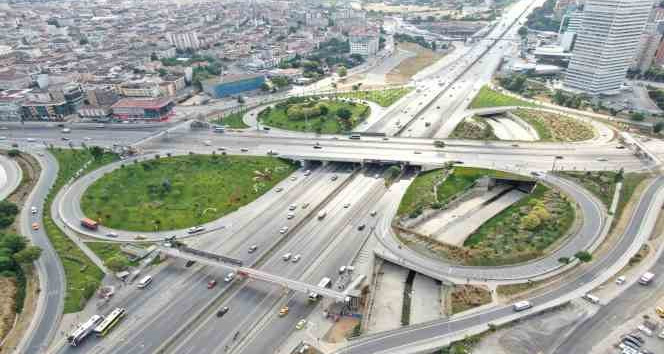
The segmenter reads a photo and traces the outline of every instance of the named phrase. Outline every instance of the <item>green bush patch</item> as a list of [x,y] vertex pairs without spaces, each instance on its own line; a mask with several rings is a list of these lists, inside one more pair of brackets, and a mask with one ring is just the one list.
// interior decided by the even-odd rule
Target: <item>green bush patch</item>
[[577,119],[562,115],[557,114],[526,109],[518,109],[513,113],[517,116],[521,118],[532,126],[537,131],[541,141],[558,141],[567,142],[588,140],[593,138],[595,134],[592,126]]
[[524,106],[528,107],[535,106],[534,104],[529,102],[518,99],[501,93],[493,90],[486,86],[483,86],[478,93],[471,102],[470,109],[485,108],[503,106]]

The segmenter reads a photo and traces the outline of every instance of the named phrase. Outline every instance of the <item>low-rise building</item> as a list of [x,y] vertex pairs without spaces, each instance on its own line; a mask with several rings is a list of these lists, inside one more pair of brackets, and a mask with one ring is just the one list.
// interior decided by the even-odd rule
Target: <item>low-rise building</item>
[[351,35],[349,39],[350,47],[350,54],[358,54],[364,56],[373,56],[378,52],[379,48],[379,37],[372,35],[367,34],[363,35]]
[[174,115],[174,104],[172,100],[163,98],[157,99],[148,99],[126,98],[118,101],[118,102],[111,106],[113,113],[113,118],[118,120],[129,121],[137,120],[144,121],[161,121],[166,120]]
[[159,87],[156,83],[148,82],[142,83],[125,83],[119,86],[119,94],[126,97],[159,97],[161,94]]
[[228,76],[223,76],[221,80],[215,78],[204,81],[202,84],[204,92],[215,98],[220,98],[229,96],[243,92],[259,89],[265,81],[265,77],[262,75],[226,75]]

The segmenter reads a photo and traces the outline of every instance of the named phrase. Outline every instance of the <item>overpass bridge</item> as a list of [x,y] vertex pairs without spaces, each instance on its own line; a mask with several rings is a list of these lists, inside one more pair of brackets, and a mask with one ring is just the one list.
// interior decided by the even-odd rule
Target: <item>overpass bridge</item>
[[162,246],[158,246],[158,250],[163,254],[172,257],[189,260],[216,267],[224,267],[232,270],[238,275],[248,278],[273,283],[292,290],[308,294],[313,292],[325,298],[332,299],[338,302],[343,302],[348,303],[354,297],[358,297],[359,293],[355,290],[347,290],[343,292],[336,291],[329,288],[321,287],[303,282],[286,278],[255,269],[243,266],[241,261],[236,259],[214,254],[209,252],[197,250],[184,246],[172,248]]

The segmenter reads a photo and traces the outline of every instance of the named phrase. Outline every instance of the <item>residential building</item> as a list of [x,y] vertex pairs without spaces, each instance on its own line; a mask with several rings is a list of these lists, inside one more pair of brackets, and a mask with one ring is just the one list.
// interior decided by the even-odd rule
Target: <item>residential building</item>
[[125,83],[119,86],[119,94],[126,97],[159,97],[161,94],[158,84],[151,82],[136,82],[132,83]]
[[19,121],[21,118],[21,105],[25,98],[25,94],[27,90],[14,90],[10,91],[4,91],[0,92],[0,121]]
[[564,83],[566,88],[572,91],[580,91],[591,95],[612,94],[619,92],[628,68],[631,64],[653,5],[653,0],[587,0],[585,4],[583,20],[572,52],[572,56]]
[[0,90],[16,90],[25,89],[29,87],[32,80],[29,74],[24,73],[12,68],[6,70],[0,71]]
[[662,34],[657,29],[657,25],[651,22],[646,25],[645,30],[641,37],[634,61],[631,69],[643,72],[647,71],[650,67],[655,57],[655,54],[658,48],[662,38]]
[[379,47],[379,36],[375,35],[363,34],[365,35],[351,35],[349,38],[350,50],[350,54],[358,54],[364,56],[371,56],[375,55],[378,51]]
[[118,120],[129,121],[139,120],[142,121],[161,121],[166,120],[174,115],[174,103],[169,99],[162,98],[156,99],[148,99],[126,98],[118,101],[118,102],[111,106],[113,113],[113,118]]
[[215,78],[204,81],[202,84],[204,92],[215,98],[220,98],[229,96],[248,91],[259,89],[265,81],[264,75],[231,75],[223,76],[221,80]]

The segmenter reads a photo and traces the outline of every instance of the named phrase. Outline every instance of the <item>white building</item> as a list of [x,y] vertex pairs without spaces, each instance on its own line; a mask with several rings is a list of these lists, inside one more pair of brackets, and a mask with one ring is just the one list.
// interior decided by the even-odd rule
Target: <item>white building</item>
[[657,30],[657,24],[651,22],[646,25],[644,33],[642,34],[633,64],[631,68],[638,71],[643,72],[647,71],[650,67],[654,59],[657,49],[662,38],[662,35]]
[[196,32],[183,32],[181,33],[169,33],[168,38],[171,44],[175,46],[176,48],[181,50],[188,49],[196,49],[200,48],[201,44],[199,40]]
[[351,35],[349,43],[350,43],[350,54],[358,54],[364,56],[373,56],[378,52],[379,48],[379,37],[370,35]]
[[565,87],[574,91],[581,91],[592,95],[617,93],[634,58],[640,39],[653,6],[653,0],[587,0],[585,5],[583,18],[573,50],[565,81]]

